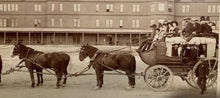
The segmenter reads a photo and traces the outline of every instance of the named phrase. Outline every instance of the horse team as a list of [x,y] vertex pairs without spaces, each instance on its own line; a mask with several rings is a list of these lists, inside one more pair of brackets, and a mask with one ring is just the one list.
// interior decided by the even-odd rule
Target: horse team
[[[37,74],[37,82],[36,86],[43,85],[43,77],[42,70],[48,70],[49,69],[54,71],[57,79],[56,86],[57,89],[61,86],[60,81],[61,83],[61,79],[63,79],[62,87],[66,85],[67,77],[67,68],[70,63],[70,57],[68,54],[61,52],[56,52],[46,53],[39,51],[37,51],[32,48],[28,47],[22,43],[18,43],[14,45],[14,48],[11,57],[17,56],[22,60],[18,63],[20,64],[25,61],[25,66],[28,70],[30,74],[31,82],[31,87],[35,87],[34,74],[34,70],[36,70]],[[128,85],[129,83],[128,89],[136,87],[135,86],[135,76],[136,64],[135,57],[132,55],[128,53],[111,54],[106,52],[103,52],[98,49],[97,48],[87,44],[81,47],[79,55],[79,60],[82,61],[87,57],[91,58],[90,59],[90,63],[87,68],[93,67],[96,73],[97,83],[97,89],[101,88],[103,84],[103,76],[104,71],[107,71],[120,70],[125,72],[128,78]],[[0,71],[1,73],[2,66],[2,61],[0,56]],[[1,81],[1,74],[0,75],[0,83]],[[64,75],[64,80],[63,78]]]

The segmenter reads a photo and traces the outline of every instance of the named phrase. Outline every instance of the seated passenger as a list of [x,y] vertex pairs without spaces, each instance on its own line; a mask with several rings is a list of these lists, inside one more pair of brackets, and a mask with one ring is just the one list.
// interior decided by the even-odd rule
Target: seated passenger
[[179,32],[178,23],[177,21],[172,21],[173,31],[172,32],[174,37],[179,36],[180,36]]
[[187,65],[191,65],[190,66],[196,65],[195,64],[197,61],[197,50],[196,50],[194,45],[190,45],[190,51],[189,55],[190,55],[187,61]]

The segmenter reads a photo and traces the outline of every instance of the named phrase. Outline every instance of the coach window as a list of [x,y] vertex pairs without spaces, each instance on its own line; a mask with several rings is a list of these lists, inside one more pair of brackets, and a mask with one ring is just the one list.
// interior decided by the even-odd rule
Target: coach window
[[165,11],[165,4],[161,3],[159,3],[158,6],[158,11]]
[[51,7],[51,11],[54,12],[55,10],[55,4],[52,4]]
[[99,12],[99,4],[96,4],[96,12]]

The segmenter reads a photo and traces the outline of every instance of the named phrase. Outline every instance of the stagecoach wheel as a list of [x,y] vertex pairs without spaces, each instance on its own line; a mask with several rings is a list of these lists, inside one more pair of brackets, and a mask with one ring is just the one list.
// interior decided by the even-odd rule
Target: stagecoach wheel
[[197,77],[193,74],[193,70],[190,70],[188,73],[186,79],[185,77],[187,84],[189,84],[191,87],[196,88],[197,88],[197,86],[194,82],[194,79]]
[[152,90],[157,91],[164,91],[168,89],[171,85],[173,82],[173,74],[171,70],[167,67],[162,65],[157,65],[153,66],[149,68],[148,67],[145,71],[144,79],[148,87],[150,87]]
[[[198,68],[199,64],[200,64],[206,61],[208,62],[209,69],[209,73],[206,81],[206,86],[207,88],[212,86],[217,80],[217,74],[218,60],[217,58],[207,58],[203,61],[201,61],[201,60],[196,63],[193,69],[193,76],[197,75],[196,74],[196,69]],[[199,88],[198,84],[197,83],[198,78],[196,77],[192,77],[194,78],[193,81],[197,88]]]

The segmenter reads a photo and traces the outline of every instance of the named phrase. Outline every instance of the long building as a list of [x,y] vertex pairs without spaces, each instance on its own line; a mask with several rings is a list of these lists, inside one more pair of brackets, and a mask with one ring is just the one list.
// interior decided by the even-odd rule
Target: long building
[[152,24],[156,24],[165,20],[171,21],[174,20],[178,21],[179,25],[179,28],[182,28],[182,24],[183,18],[188,17],[195,17],[199,19],[200,16],[210,16],[210,19],[217,24],[214,29],[217,31],[219,27],[219,19],[220,7],[219,0],[0,0],[0,44],[12,44],[16,42],[22,42],[26,44],[76,44],[87,43],[101,45],[138,45],[143,35],[151,33],[150,26]]

